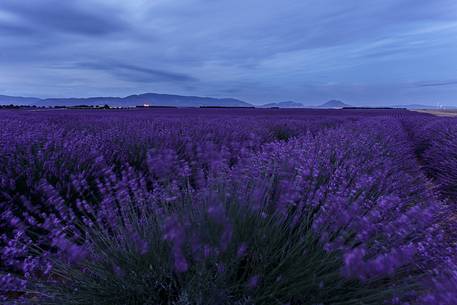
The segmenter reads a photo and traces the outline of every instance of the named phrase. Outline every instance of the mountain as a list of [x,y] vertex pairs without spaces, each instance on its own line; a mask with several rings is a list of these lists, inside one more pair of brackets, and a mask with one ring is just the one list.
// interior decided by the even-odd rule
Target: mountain
[[82,98],[45,99],[39,104],[48,106],[57,105],[71,106],[74,105],[102,105],[106,104],[112,106],[121,106],[125,107],[142,105],[147,104],[153,106],[165,106],[188,107],[211,106],[242,107],[249,107],[253,105],[236,99],[224,98],[196,97],[198,96],[185,96],[165,94],[149,93],[128,96],[123,98],[115,97],[104,97]]
[[34,104],[40,101],[40,99],[39,98],[27,97],[20,97],[12,96],[0,95],[0,105],[8,105],[12,104],[17,105],[29,105]]
[[304,105],[298,102],[290,101],[283,101],[285,102],[281,102],[271,103],[265,104],[259,107],[266,108],[276,107],[283,108],[303,108],[304,106]]
[[[239,107],[253,107],[253,105],[244,101],[232,98],[219,98],[192,96],[152,93],[143,93],[145,94],[133,95],[125,97],[100,97],[78,98],[49,98],[43,99],[32,97],[27,97],[0,95],[0,105],[25,105],[48,106],[72,106],[87,105],[89,106],[106,105],[117,107],[133,107],[147,104],[151,106],[197,107],[204,106]],[[456,106],[435,106],[419,104],[406,104],[404,105],[394,105],[388,107],[397,108],[420,109],[456,109]],[[305,107],[302,103],[291,101],[283,101],[262,105],[256,107],[267,108],[275,107],[284,108],[301,108]],[[350,105],[338,100],[331,100],[321,105],[314,107],[321,108],[336,108],[351,107]]]
[[149,104],[153,106],[167,106],[188,107],[211,106],[242,107],[252,107],[253,105],[243,101],[231,98],[215,98],[207,97],[189,96],[185,96],[165,94],[149,93],[128,96],[122,99],[122,104],[134,105],[138,105]]
[[12,97],[0,96],[0,104],[32,105],[41,106],[71,106],[86,105],[90,106],[103,105],[129,107],[147,104],[153,106],[165,106],[188,107],[213,106],[232,107],[252,107],[253,105],[237,99],[229,98],[218,98],[191,96],[187,96],[153,93],[145,93],[145,94],[126,96],[128,97],[100,97],[78,98],[48,98],[46,99],[32,98]]
[[337,100],[331,100],[323,104],[318,106],[320,108],[338,108],[349,107],[352,105],[349,105],[341,101]]

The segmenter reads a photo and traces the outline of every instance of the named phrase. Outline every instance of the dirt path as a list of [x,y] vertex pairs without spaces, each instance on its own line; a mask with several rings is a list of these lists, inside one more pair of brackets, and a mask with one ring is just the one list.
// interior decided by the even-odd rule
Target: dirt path
[[457,110],[443,110],[425,109],[418,109],[416,110],[412,110],[414,111],[422,113],[427,113],[438,116],[449,117],[457,117]]

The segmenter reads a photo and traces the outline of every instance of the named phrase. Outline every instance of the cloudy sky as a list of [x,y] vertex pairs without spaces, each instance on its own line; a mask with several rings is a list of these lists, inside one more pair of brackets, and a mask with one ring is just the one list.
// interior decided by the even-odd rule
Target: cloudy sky
[[332,99],[340,99],[353,104],[385,105],[403,103],[417,103],[457,105],[457,0],[298,0],[118,0],[0,0],[0,94],[45,97],[123,96],[136,93],[151,92],[238,98],[255,103],[290,100],[313,104]]

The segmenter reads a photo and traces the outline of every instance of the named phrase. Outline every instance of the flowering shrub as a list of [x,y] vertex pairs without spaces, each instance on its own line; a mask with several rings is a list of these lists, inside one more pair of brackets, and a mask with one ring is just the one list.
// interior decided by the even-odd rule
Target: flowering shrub
[[456,287],[455,246],[447,230],[455,223],[448,216],[450,208],[438,200],[439,194],[422,171],[416,158],[418,143],[411,121],[432,119],[402,111],[361,111],[197,110],[111,112],[15,113],[1,113],[5,128],[0,133],[0,201],[1,257],[0,294],[10,302],[53,304],[374,304],[392,303],[429,304],[433,301],[451,305],[456,296],[448,290]]
[[[87,258],[81,257],[79,249],[74,249],[70,260],[53,260],[53,268],[47,280],[42,279],[29,287],[42,295],[40,299],[43,304],[205,304],[301,304],[306,302],[350,304],[362,301],[368,304],[375,304],[398,291],[382,281],[371,281],[367,283],[345,278],[341,275],[342,260],[337,253],[325,251],[314,238],[305,223],[293,228],[283,219],[279,219],[260,210],[254,211],[219,193],[205,194],[191,206],[184,202],[171,211],[144,210],[139,214],[131,214],[129,220],[117,218],[112,230],[90,230],[85,245]],[[206,202],[208,198],[220,200]]]
[[404,123],[411,132],[411,136],[415,145],[418,156],[422,162],[426,173],[436,181],[436,185],[443,196],[453,202],[457,202],[457,120],[454,118],[435,118],[427,117],[420,120],[407,119]]
[[442,194],[449,198],[455,203],[457,199],[457,120],[453,119],[443,120],[427,125],[426,134],[429,140],[429,146],[422,157],[426,160],[428,170],[436,180]]

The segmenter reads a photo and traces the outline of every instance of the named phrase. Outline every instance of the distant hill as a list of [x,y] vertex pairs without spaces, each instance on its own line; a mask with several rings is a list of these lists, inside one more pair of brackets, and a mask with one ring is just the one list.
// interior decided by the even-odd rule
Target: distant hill
[[40,101],[40,99],[39,98],[27,97],[22,97],[10,96],[0,95],[0,105],[8,105],[12,104],[17,105],[29,105],[34,104]]
[[0,96],[0,104],[32,105],[41,106],[71,106],[86,105],[90,106],[103,105],[127,107],[137,106],[147,104],[154,106],[198,107],[205,106],[239,107],[252,107],[253,105],[237,99],[229,98],[216,98],[208,97],[186,96],[152,93],[145,93],[145,94],[126,96],[128,97],[101,97],[79,98],[49,98],[45,99],[4,96]]
[[301,103],[292,101],[283,101],[285,102],[281,102],[271,103],[265,104],[259,107],[268,108],[272,107],[287,108],[302,108],[305,106]]
[[338,100],[331,100],[323,104],[318,106],[320,108],[338,108],[347,107],[351,107],[351,105],[350,105]]
[[238,107],[252,107],[253,105],[243,101],[237,99],[229,98],[215,98],[207,97],[189,96],[185,96],[165,94],[149,93],[128,96],[122,99],[122,104],[136,105],[151,104],[149,105],[164,106],[191,107],[208,106],[215,106]]
[[[50,98],[42,99],[34,97],[28,97],[0,95],[0,105],[10,105],[53,106],[79,106],[83,105],[92,106],[98,106],[107,105],[117,107],[130,107],[141,106],[145,104],[153,106],[190,107],[200,107],[204,106],[211,107],[253,107],[254,105],[238,99],[230,98],[220,98],[176,95],[170,94],[148,93],[127,96],[125,97],[100,97],[78,98]],[[271,103],[255,107],[268,108],[276,107],[283,108],[302,108],[306,107],[317,108],[334,108],[353,107],[339,100],[331,100],[321,105],[312,107],[293,101],[286,101]],[[406,104],[404,105],[394,105],[388,107],[396,108],[419,109],[436,109],[440,108],[447,109],[456,109],[456,106],[445,106],[441,107],[421,104]]]

